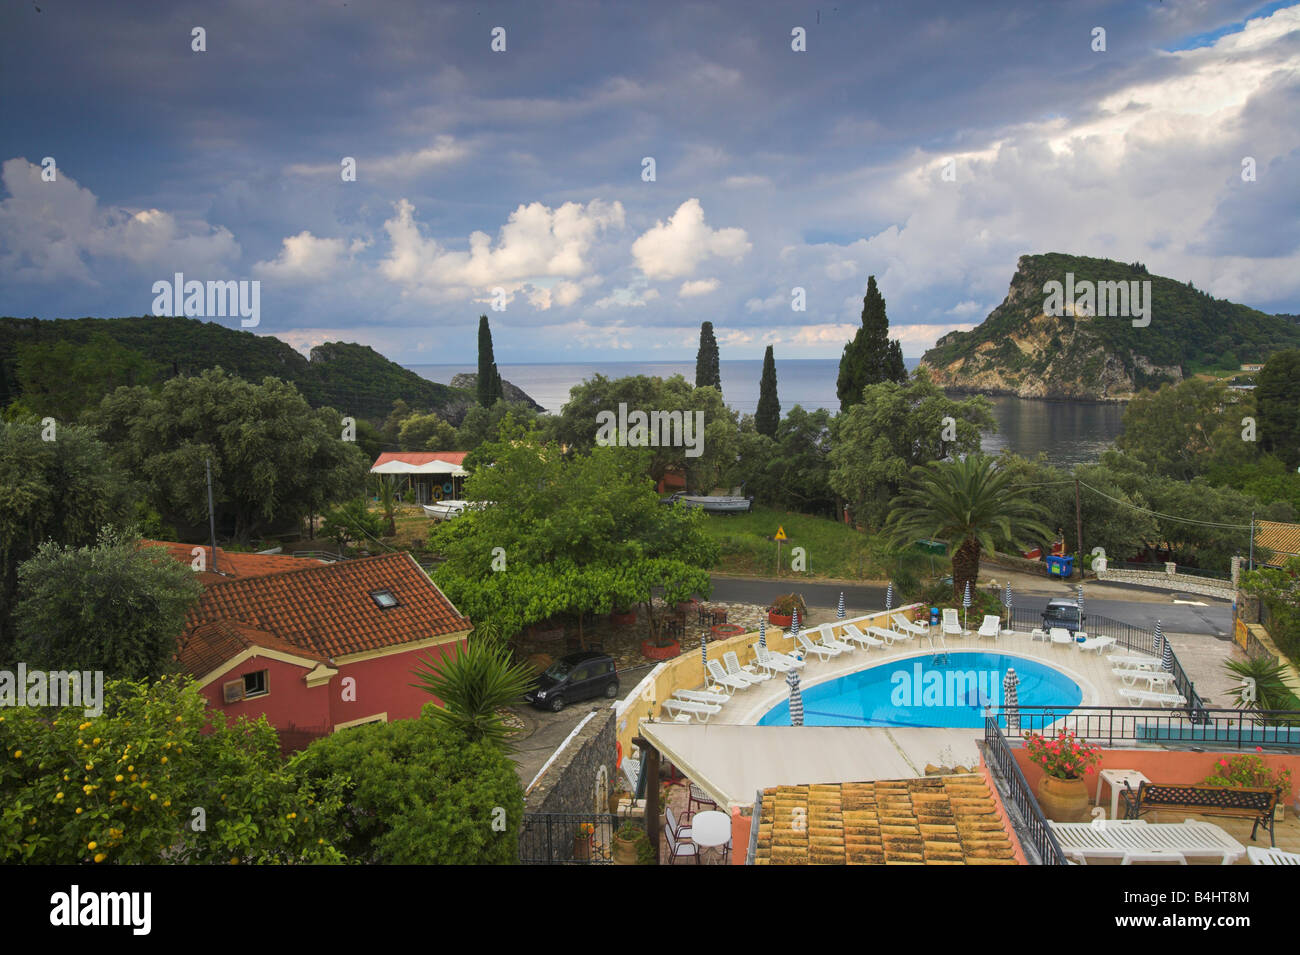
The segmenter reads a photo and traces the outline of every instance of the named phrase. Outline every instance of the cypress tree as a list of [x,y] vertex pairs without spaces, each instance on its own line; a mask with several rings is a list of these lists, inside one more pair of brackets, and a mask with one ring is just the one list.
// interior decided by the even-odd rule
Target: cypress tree
[[862,400],[862,391],[865,386],[886,381],[904,382],[907,378],[899,343],[889,338],[885,302],[872,275],[869,279],[861,316],[862,324],[852,341],[845,346],[840,365],[837,383],[837,394],[840,399],[842,412]]
[[780,419],[780,407],[777,392],[777,379],[772,345],[768,345],[765,352],[760,385],[760,393],[755,416],[756,431],[775,439]]
[[719,351],[711,322],[706,321],[701,324],[700,343],[697,354],[696,387],[711,386],[716,388],[721,392],[720,370],[719,363]]
[[495,365],[492,339],[487,316],[481,314],[478,336],[478,371],[476,383],[477,396],[479,404],[485,407],[490,407],[503,396],[502,380]]

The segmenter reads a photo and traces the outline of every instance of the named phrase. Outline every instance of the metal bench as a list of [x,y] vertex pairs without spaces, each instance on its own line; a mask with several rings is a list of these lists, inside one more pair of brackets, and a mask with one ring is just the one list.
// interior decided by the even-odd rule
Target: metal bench
[[1186,785],[1173,785],[1143,782],[1136,791],[1126,782],[1121,795],[1125,803],[1126,819],[1138,819],[1144,812],[1165,810],[1190,812],[1196,814],[1254,819],[1251,840],[1255,839],[1258,828],[1262,825],[1270,835],[1271,845],[1275,845],[1274,826],[1274,810],[1278,797],[1278,791],[1261,788],[1246,788]]

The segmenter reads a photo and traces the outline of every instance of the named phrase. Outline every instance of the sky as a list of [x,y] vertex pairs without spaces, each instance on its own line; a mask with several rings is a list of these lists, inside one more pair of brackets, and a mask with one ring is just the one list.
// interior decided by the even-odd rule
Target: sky
[[875,274],[905,356],[916,357],[948,330],[973,328],[1004,298],[1019,255],[1052,251],[1120,259],[1269,312],[1300,313],[1300,4],[1193,0],[853,3],[431,3],[426,0],[235,0],[207,3],[11,0],[0,9],[0,314],[48,318],[150,314],[158,280],[260,282],[259,334],[273,334],[303,351],[326,341],[359,341],[404,364],[474,362],[479,314],[489,314],[498,363],[693,359],[702,321],[713,321],[723,359],[758,359],[770,343],[779,358],[837,358],[858,325],[867,276]]

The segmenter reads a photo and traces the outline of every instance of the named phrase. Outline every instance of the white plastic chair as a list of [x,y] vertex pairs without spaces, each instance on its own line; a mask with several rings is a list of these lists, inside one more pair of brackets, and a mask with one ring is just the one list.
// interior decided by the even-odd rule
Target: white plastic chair
[[912,636],[923,636],[928,634],[929,630],[929,622],[923,622],[919,623],[908,620],[902,613],[893,613],[890,618],[897,630]]
[[963,636],[964,632],[962,629],[958,620],[958,612],[954,609],[944,609],[942,613],[942,632],[946,635]]
[[822,638],[818,641],[822,646],[838,649],[843,652],[850,652],[854,650],[854,646],[850,643],[838,639],[834,637],[830,625],[824,624],[817,628]]
[[1000,634],[1001,628],[1001,619],[996,615],[985,615],[982,623],[977,632],[979,637],[992,637],[996,640]]
[[707,662],[707,670],[714,683],[726,689],[729,696],[736,690],[747,689],[754,685],[754,681],[726,674],[718,660],[714,659]]
[[888,641],[863,633],[854,623],[846,623],[841,628],[841,633],[843,638],[857,643],[867,650],[873,647],[883,647],[892,642],[892,639]]
[[738,656],[735,651],[727,651],[723,657],[726,671],[733,676],[747,677],[756,682],[766,681],[772,678],[772,673],[760,673],[751,665],[742,667],[739,662]]
[[1251,865],[1300,865],[1300,854],[1288,852],[1276,849],[1267,849],[1260,847],[1251,846],[1246,849]]
[[837,648],[825,646],[821,644],[812,642],[807,636],[806,633],[801,631],[797,635],[796,640],[802,649],[807,653],[816,653],[822,660],[837,656],[843,651]]

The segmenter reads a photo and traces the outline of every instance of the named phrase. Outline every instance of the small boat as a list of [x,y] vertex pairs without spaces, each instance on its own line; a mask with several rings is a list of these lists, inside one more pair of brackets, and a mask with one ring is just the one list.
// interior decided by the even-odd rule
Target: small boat
[[437,520],[450,520],[462,515],[468,505],[468,502],[455,500],[444,500],[430,504],[422,505],[427,517]]
[[667,499],[664,503],[672,503],[680,501],[685,507],[698,508],[711,513],[745,513],[751,510],[753,497],[729,496],[706,496],[686,495],[679,492]]

